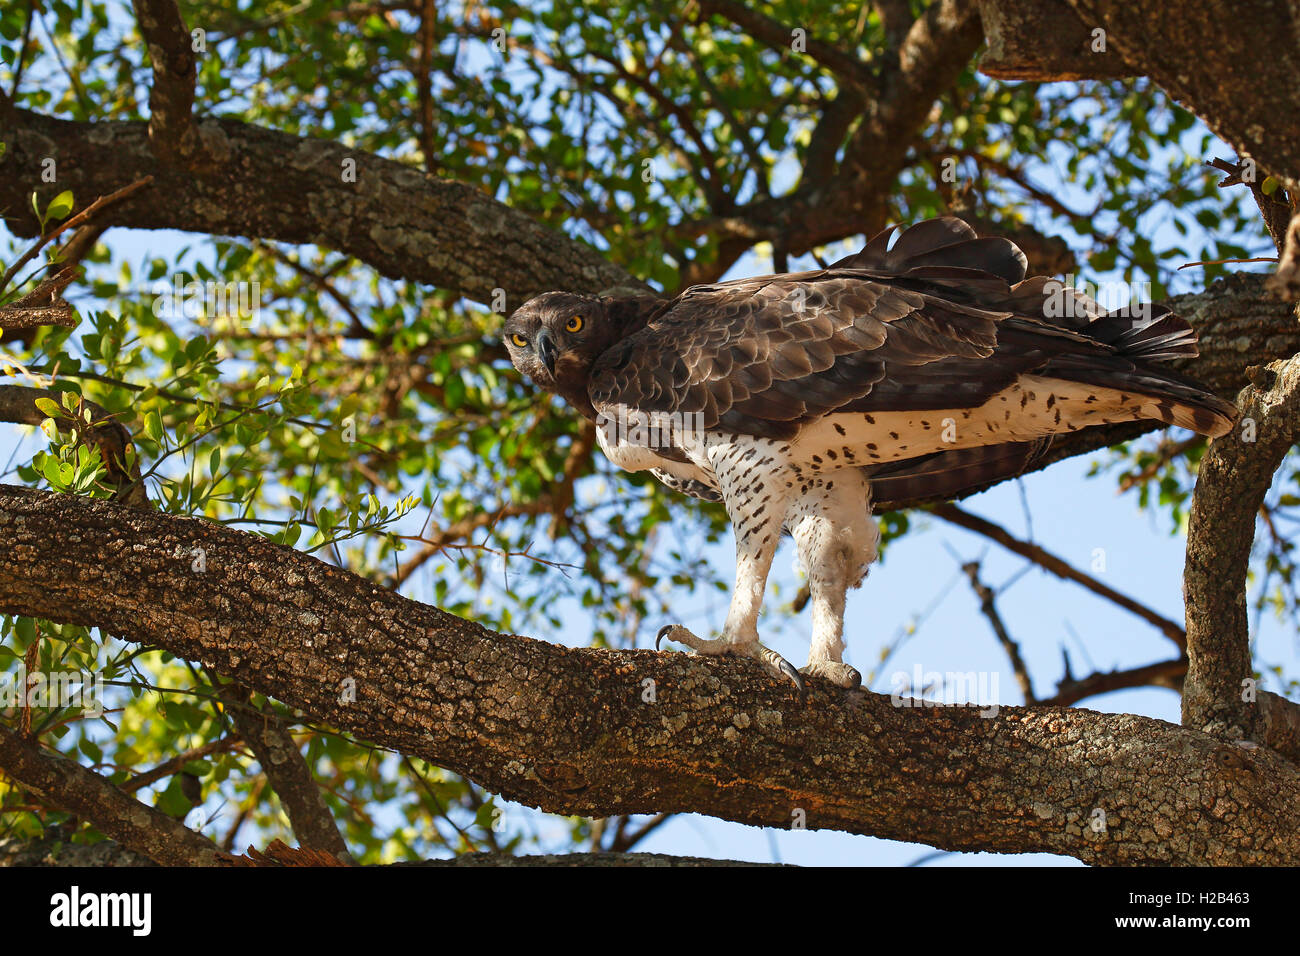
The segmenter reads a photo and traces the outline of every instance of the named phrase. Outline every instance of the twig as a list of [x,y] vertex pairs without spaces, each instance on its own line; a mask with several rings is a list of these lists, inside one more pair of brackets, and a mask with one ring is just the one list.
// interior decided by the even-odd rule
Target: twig
[[1066,677],[1058,684],[1057,693],[1036,703],[1042,706],[1068,706],[1086,698],[1122,689],[1147,686],[1156,686],[1179,690],[1188,665],[1186,657],[1181,657],[1122,671],[1097,672],[1082,678],[1074,678],[1067,672]]
[[608,850],[615,852],[622,852],[630,849],[669,820],[673,814],[665,813],[658,813],[640,827],[628,833],[624,832],[626,823],[630,818],[624,817]]
[[241,745],[242,741],[238,736],[231,735],[222,737],[186,751],[171,758],[151,769],[140,773],[123,783],[119,789],[128,794],[133,793],[162,779],[169,777],[179,772],[189,763],[217,753],[232,750]]
[[1182,649],[1186,647],[1186,634],[1182,627],[1132,599],[1074,568],[1062,559],[1036,545],[1017,539],[998,525],[963,510],[950,502],[932,507],[930,512],[946,521],[987,537],[1013,552],[1027,558],[1054,575],[1077,583],[1147,621]]
[[1162,440],[1156,451],[1156,460],[1135,474],[1123,476],[1119,485],[1119,492],[1124,493],[1136,486],[1150,480],[1170,461],[1205,440],[1203,436],[1196,435],[1174,443],[1167,438]]
[[1205,260],[1186,263],[1178,267],[1179,271],[1188,268],[1200,266],[1239,263],[1270,262],[1278,262],[1280,257],[1229,258],[1216,260]]
[[14,276],[29,262],[35,257],[44,246],[69,229],[82,225],[102,209],[131,195],[153,182],[154,176],[148,175],[106,196],[99,197],[81,212],[65,221],[52,232],[39,238],[0,278],[0,294],[5,290]]
[[966,574],[980,602],[981,611],[989,621],[994,633],[1009,659],[1018,684],[1022,692],[1026,706],[1036,702],[1031,679],[1017,643],[1010,635],[996,607],[994,592],[979,579],[980,562],[970,561],[961,565],[962,569]]

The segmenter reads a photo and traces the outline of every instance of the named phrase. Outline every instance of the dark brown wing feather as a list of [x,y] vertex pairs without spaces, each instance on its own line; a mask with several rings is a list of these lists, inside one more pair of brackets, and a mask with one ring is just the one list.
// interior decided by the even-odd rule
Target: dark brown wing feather
[[1052,441],[1049,437],[1031,442],[1014,442],[944,451],[864,469],[870,481],[873,506],[878,510],[903,508],[921,502],[967,495],[1023,473],[1049,449]]
[[[895,369],[913,368],[945,359],[988,359],[997,344],[997,323],[1011,313],[979,304],[964,293],[956,296],[939,282],[964,280],[966,290],[979,281],[1003,300],[1010,295],[1010,280],[1023,275],[1023,255],[1006,240],[977,240],[963,222],[957,231],[943,222],[937,230],[931,221],[907,230],[893,249],[877,256],[867,254],[881,245],[878,238],[863,251],[850,266],[691,287],[664,312],[599,359],[593,369],[589,395],[598,411],[622,404],[643,410],[702,414],[701,427],[721,427],[777,437],[792,434],[799,425],[865,397]],[[914,257],[921,272],[934,269],[942,251],[961,266],[942,275],[901,284],[890,270],[907,273]]]
[[[1232,409],[1187,380],[1146,364],[1195,353],[1195,334],[1180,317],[1160,312],[1145,319],[1120,312],[1104,314],[1093,300],[1041,278],[1024,280],[1025,256],[1008,239],[979,239],[965,222],[950,218],[925,221],[905,230],[890,249],[888,230],[875,237],[858,253],[821,270],[691,287],[640,329],[599,357],[592,370],[589,396],[599,412],[620,404],[646,411],[699,413],[701,426],[771,437],[790,437],[800,425],[833,411],[913,410],[979,406],[1026,371],[1201,406],[1208,422]],[[1052,302],[1067,305],[1064,315],[1052,312]]]

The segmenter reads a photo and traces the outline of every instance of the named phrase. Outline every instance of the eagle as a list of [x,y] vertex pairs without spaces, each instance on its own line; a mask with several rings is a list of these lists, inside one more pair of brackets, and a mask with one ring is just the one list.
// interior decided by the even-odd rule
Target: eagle
[[[1088,295],[1048,277],[1026,278],[1027,257],[1007,238],[980,237],[961,219],[946,217],[918,222],[897,236],[885,229],[858,252],[821,269],[691,286],[672,299],[549,292],[528,300],[505,321],[502,336],[514,366],[537,386],[561,397],[596,426],[597,442],[613,464],[627,471],[649,471],[673,490],[724,504],[736,535],[736,583],[721,636],[706,640],[679,625],[667,625],[657,635],[706,655],[749,656],[804,691],[803,675],[816,675],[847,689],[860,686],[860,672],[843,661],[845,594],[862,583],[877,554],[879,534],[871,511],[907,501],[958,496],[1019,474],[1044,454],[1054,436],[1118,422],[1153,421],[1219,437],[1234,427],[1236,407],[1160,363],[1197,355],[1196,334],[1185,320],[1162,306],[1143,304],[1106,312]],[[809,660],[800,671],[759,641],[757,623],[773,558],[783,533],[791,535],[808,580],[812,627]]]

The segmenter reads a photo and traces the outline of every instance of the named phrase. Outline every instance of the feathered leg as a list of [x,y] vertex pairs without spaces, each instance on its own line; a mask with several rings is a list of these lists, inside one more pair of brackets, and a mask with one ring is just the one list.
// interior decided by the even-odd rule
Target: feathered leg
[[748,438],[712,450],[712,462],[736,537],[737,559],[736,583],[722,637],[714,640],[702,639],[680,625],[668,625],[659,631],[655,647],[664,639],[687,645],[699,654],[744,656],[759,660],[773,676],[789,678],[802,693],[803,685],[798,673],[783,657],[758,642],[757,622],[766,589],[767,578],[778,543],[789,498],[785,480],[779,479],[780,469],[769,453],[772,443]]
[[805,482],[792,505],[786,524],[795,540],[801,562],[808,576],[812,618],[812,639],[809,660],[802,673],[821,676],[844,688],[856,688],[862,683],[858,670],[842,662],[844,617],[847,589],[860,585],[877,554],[878,530],[869,513],[869,487],[859,471],[846,470]]

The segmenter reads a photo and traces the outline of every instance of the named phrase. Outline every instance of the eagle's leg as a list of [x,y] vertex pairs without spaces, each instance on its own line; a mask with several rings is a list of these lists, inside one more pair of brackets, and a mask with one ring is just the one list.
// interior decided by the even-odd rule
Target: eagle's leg
[[774,676],[791,680],[802,694],[803,684],[796,669],[777,653],[759,643],[757,621],[765,594],[767,579],[779,540],[788,499],[786,490],[772,469],[763,473],[751,466],[756,457],[764,465],[772,464],[772,457],[760,458],[759,454],[769,443],[759,438],[752,445],[739,443],[716,449],[713,463],[736,538],[737,558],[736,582],[722,636],[712,640],[700,638],[679,624],[661,628],[656,640],[656,647],[665,638],[688,646],[698,654],[744,656],[757,660]]
[[[737,579],[722,637],[715,639],[700,638],[681,625],[668,625],[660,630],[656,639],[656,649],[664,639],[687,645],[697,654],[741,656],[758,660],[773,677],[788,679],[803,693],[803,683],[797,670],[780,655],[758,642],[757,621],[766,587],[766,583],[780,531],[779,519],[769,525],[765,523],[762,534],[746,537],[737,525]],[[758,544],[770,534],[770,541]]]
[[847,589],[860,585],[877,554],[878,530],[870,515],[869,487],[859,471],[846,469],[805,481],[785,523],[795,540],[802,565],[808,575],[812,620],[812,639],[808,663],[801,672],[823,677],[840,686],[852,689],[861,685],[861,676],[855,668],[843,662],[843,626]]

